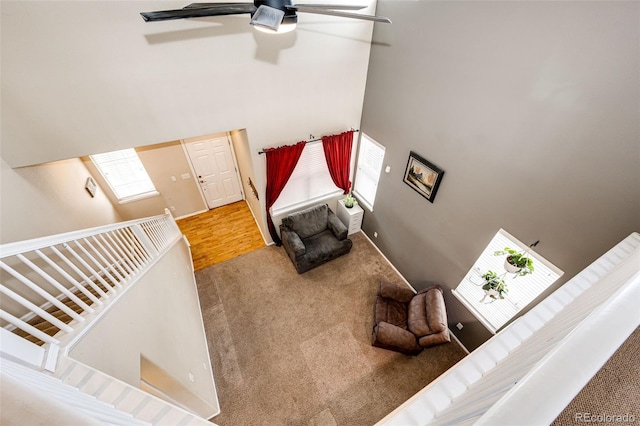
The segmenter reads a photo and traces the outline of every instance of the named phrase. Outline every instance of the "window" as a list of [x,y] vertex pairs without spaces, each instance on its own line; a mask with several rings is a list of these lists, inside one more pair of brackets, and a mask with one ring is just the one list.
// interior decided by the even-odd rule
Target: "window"
[[336,195],[342,194],[343,191],[334,184],[329,172],[322,144],[321,142],[307,143],[292,174],[280,195],[272,207],[272,215],[277,215],[284,210],[297,205],[305,204],[312,200],[335,194]]
[[[493,238],[453,293],[480,321],[490,332],[494,333],[510,320],[560,277],[564,273],[530,248],[502,229],[500,229]],[[534,272],[523,276],[507,273],[504,268],[505,255],[497,256],[493,254],[497,251],[503,250],[506,246],[518,251],[527,251],[527,256],[533,260]],[[486,297],[483,288],[484,280],[481,276],[488,271],[494,271],[505,281],[508,291],[504,299],[493,299]]]
[[377,190],[378,183],[382,167],[385,151],[384,147],[363,133],[360,138],[360,142],[356,172],[354,191],[360,202],[366,206],[372,212]]
[[89,156],[117,198],[120,203],[124,203],[156,195],[159,195],[143,165],[134,149],[125,149],[125,150],[93,155]]

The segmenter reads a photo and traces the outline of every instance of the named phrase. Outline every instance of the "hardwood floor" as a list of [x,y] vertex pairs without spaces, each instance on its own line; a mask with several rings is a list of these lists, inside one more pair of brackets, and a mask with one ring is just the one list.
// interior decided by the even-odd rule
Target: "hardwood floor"
[[241,201],[213,209],[201,214],[183,219],[177,220],[177,224],[190,243],[194,266],[196,271],[207,267],[233,258],[265,246],[265,243],[255,222],[254,218],[245,201]]

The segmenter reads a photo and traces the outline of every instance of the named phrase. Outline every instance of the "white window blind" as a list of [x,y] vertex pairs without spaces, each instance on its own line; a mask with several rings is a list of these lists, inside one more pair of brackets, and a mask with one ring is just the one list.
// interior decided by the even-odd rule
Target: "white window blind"
[[278,214],[277,212],[299,205],[305,204],[315,199],[319,199],[334,193],[339,194],[344,192],[334,184],[329,172],[322,144],[321,142],[314,142],[312,143],[307,143],[292,174],[280,195],[272,207],[272,214]]
[[354,189],[354,192],[362,204],[363,204],[372,212],[377,190],[380,175],[382,168],[385,151],[385,147],[381,145],[363,133],[361,136],[359,150]]
[[[560,277],[563,272],[531,249],[501,228],[493,238],[453,293],[487,328],[490,332],[494,333],[517,314]],[[533,260],[534,272],[523,276],[506,273],[503,265],[507,255],[494,256],[495,251],[504,250],[505,246],[518,251],[529,250],[527,256]],[[493,271],[505,280],[508,290],[504,299],[493,299],[486,297],[482,287],[485,282],[481,276],[489,270]]]
[[124,202],[159,194],[134,149],[123,150],[100,154],[92,155],[90,157],[119,201]]

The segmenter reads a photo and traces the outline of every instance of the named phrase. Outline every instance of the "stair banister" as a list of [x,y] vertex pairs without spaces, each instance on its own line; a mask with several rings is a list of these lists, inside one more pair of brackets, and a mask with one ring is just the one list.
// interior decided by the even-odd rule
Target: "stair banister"
[[620,346],[640,324],[638,312],[638,302],[640,298],[640,273],[637,273],[630,283],[616,293],[606,305],[601,306],[575,329],[569,335],[564,342],[549,353],[532,373],[516,384],[499,402],[494,405],[478,420],[477,425],[515,424],[528,425],[551,424],[562,411],[591,379],[594,371],[598,371]]
[[77,240],[94,235],[117,230],[123,227],[140,224],[151,219],[162,219],[168,215],[164,214],[142,219],[138,219],[100,226],[96,227],[49,236],[41,237],[28,240],[3,244],[1,246],[0,257],[10,256],[63,243],[68,241]]

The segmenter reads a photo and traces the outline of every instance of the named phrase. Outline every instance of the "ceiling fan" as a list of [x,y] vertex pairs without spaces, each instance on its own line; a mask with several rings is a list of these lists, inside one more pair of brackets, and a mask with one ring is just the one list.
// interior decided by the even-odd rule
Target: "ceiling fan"
[[391,23],[390,19],[385,17],[347,12],[343,10],[359,10],[367,6],[327,4],[292,4],[291,0],[254,0],[254,3],[196,3],[190,4],[181,9],[149,12],[141,12],[143,19],[148,22],[190,18],[250,13],[252,18],[250,23],[258,29],[266,29],[267,31],[281,33],[293,30],[297,21],[297,12],[320,14],[387,23]]

